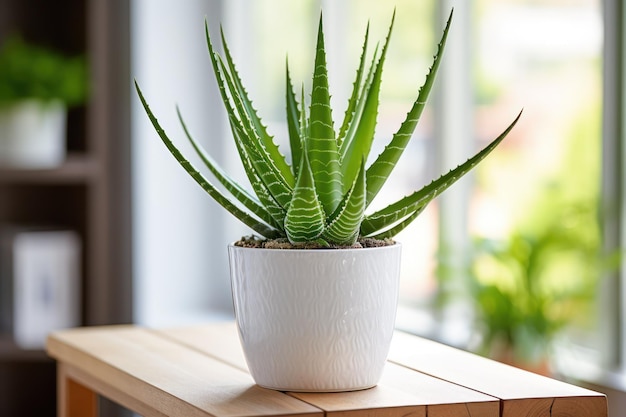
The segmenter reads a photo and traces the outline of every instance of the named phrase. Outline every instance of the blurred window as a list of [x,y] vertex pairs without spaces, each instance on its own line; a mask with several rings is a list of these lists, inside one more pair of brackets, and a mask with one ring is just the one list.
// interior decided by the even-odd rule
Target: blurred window
[[[437,199],[410,227],[396,237],[403,245],[403,270],[398,325],[461,344],[476,343],[472,317],[482,313],[475,311],[476,285],[495,285],[500,292],[529,290],[524,285],[534,286],[531,297],[544,303],[538,308],[546,326],[568,324],[567,338],[598,353],[596,288],[604,271],[600,218],[603,20],[600,0],[528,0],[422,1],[400,0],[385,2],[370,0],[333,1],[241,0],[227,2],[225,31],[244,82],[259,112],[285,150],[287,146],[284,110],[285,58],[287,54],[294,84],[310,87],[318,15],[323,7],[330,83],[336,125],[341,121],[360,54],[366,26],[370,21],[370,41],[383,41],[395,6],[397,17],[384,72],[374,157],[401,123],[423,83],[449,10],[454,6],[454,20],[442,67],[427,107],[413,139],[387,185],[373,204],[377,208],[409,193],[460,164],[501,133],[523,107],[523,117],[506,141],[471,174]],[[522,325],[515,332],[533,332]],[[523,260],[515,250],[527,251]],[[503,267],[502,258],[509,256],[508,264]],[[518,280],[538,280],[532,285]]]

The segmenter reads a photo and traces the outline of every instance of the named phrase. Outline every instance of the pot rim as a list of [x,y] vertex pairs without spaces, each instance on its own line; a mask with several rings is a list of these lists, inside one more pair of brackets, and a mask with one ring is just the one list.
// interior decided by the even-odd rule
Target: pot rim
[[267,248],[263,248],[243,246],[236,246],[233,241],[227,245],[228,249],[233,248],[239,250],[243,250],[266,251],[276,253],[325,253],[327,252],[331,253],[357,251],[359,252],[368,251],[373,251],[383,249],[391,250],[392,249],[398,249],[402,247],[401,243],[395,240],[395,243],[391,245],[371,247],[359,248],[348,247],[344,248],[317,248],[295,249]]

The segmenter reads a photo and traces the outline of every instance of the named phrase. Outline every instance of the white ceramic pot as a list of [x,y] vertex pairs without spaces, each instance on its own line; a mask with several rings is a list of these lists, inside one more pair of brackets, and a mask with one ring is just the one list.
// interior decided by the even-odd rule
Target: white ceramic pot
[[395,323],[399,281],[401,245],[374,248],[329,250],[290,250],[228,247],[234,303],[240,338],[250,372],[257,385],[283,391],[313,391],[324,392],[357,390],[369,388],[377,384],[385,364]]
[[65,105],[60,101],[44,102],[32,99],[21,101],[7,108],[0,109],[0,166],[22,168],[51,168],[61,165],[66,156],[66,127],[67,111]]

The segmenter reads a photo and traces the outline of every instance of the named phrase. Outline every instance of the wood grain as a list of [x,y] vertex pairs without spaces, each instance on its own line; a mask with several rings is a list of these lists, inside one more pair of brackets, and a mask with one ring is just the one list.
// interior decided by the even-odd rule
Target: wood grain
[[500,399],[502,403],[502,417],[514,417],[555,416],[563,409],[563,416],[574,417],[606,417],[608,413],[606,397],[602,394],[529,372],[425,339],[398,332],[394,336],[394,341],[389,357],[391,361],[462,386],[471,388]]
[[[499,417],[499,403],[497,399],[470,389],[427,375],[419,373],[399,365],[388,363],[378,386],[371,389],[344,393],[290,393],[290,395],[325,411],[327,416],[360,416],[368,410],[378,416],[390,417],[401,416],[466,416],[477,415],[485,417]],[[170,339],[242,369],[247,369],[245,359],[234,323],[224,323],[216,325],[160,330],[156,331]],[[470,415],[468,410],[475,410]]]
[[[340,393],[285,393],[264,389],[256,385],[249,374],[234,323],[229,322],[184,328],[164,329],[148,329],[131,326],[114,326],[67,330],[54,333],[48,340],[47,352],[59,362],[64,376],[60,396],[65,399],[60,409],[69,410],[75,399],[90,398],[90,392],[99,393],[145,416],[165,417],[249,416],[276,415],[348,417],[365,416],[392,417],[607,417],[606,398],[601,394],[530,373],[434,342],[399,332],[394,335],[390,357],[378,386],[368,390]],[[89,409],[89,401],[76,404],[81,410]],[[67,390],[75,390],[76,394],[68,397]],[[61,417],[75,417],[67,412]],[[88,413],[77,415],[96,416]]]
[[211,325],[200,325],[152,330],[157,334],[182,344],[192,349],[196,350],[247,372],[248,369],[244,354],[240,344],[236,326],[233,322],[212,323]]
[[378,386],[368,390],[338,394],[328,393],[290,393],[295,397],[301,399],[322,409],[330,416],[359,416],[367,410],[376,411],[382,416],[389,417],[399,417],[407,415],[444,416],[471,416],[469,409],[480,410],[481,414],[473,414],[484,417],[499,417],[499,403],[497,399],[483,394],[394,364],[388,363]]
[[120,326],[57,332],[49,338],[47,347],[50,355],[63,363],[68,363],[91,379],[90,384],[98,383],[98,392],[128,408],[137,410],[138,404],[156,410],[170,417],[183,417],[277,415],[292,415],[307,416],[322,415],[321,411],[312,406],[279,392],[267,390],[256,386],[248,374],[200,353],[160,337],[144,329]]

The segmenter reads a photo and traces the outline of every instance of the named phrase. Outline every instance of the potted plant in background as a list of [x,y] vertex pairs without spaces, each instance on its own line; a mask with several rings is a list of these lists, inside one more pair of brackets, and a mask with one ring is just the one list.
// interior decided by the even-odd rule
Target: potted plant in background
[[574,280],[563,288],[551,287],[549,280],[554,268],[550,268],[550,262],[558,269],[564,251],[577,251],[574,242],[565,239],[569,238],[561,233],[532,236],[515,232],[506,239],[500,240],[482,238],[475,240],[470,286],[476,312],[477,331],[483,336],[477,352],[503,362],[545,375],[551,374],[548,358],[550,342],[563,329],[576,311],[590,302],[593,292],[593,283]]
[[594,310],[598,287],[602,277],[617,270],[622,255],[621,250],[607,251],[603,246],[602,231],[600,223],[600,183],[597,179],[601,161],[601,148],[596,136],[601,124],[598,115],[585,108],[570,128],[567,146],[560,154],[561,159],[546,181],[534,189],[535,193],[528,201],[521,215],[515,219],[511,232],[502,237],[474,237],[469,267],[470,286],[476,313],[476,328],[482,336],[477,351],[501,361],[539,373],[551,374],[556,345],[572,327],[590,332],[596,325],[597,315]]
[[184,157],[159,124],[137,84],[137,92],[151,122],[168,150],[199,185],[221,205],[252,229],[259,236],[245,238],[229,246],[233,295],[239,334],[251,374],[259,385],[273,389],[295,391],[338,391],[364,389],[377,384],[386,359],[395,322],[401,245],[391,240],[423,211],[427,204],[474,167],[498,145],[515,125],[520,115],[490,144],[466,162],[421,189],[371,214],[364,213],[383,185],[408,143],[417,124],[436,75],[452,19],[451,12],[429,73],[405,119],[380,155],[369,164],[368,159],[375,131],[383,66],[394,22],[392,18],[386,41],[368,57],[369,26],[366,31],[359,64],[344,119],[338,130],[334,128],[331,111],[322,21],[320,17],[309,106],[302,87],[298,102],[287,65],[286,76],[286,113],[291,160],[282,155],[257,114],[238,74],[222,32],[223,56],[216,52],[205,23],[209,54],[227,113],[235,144],[254,194],[227,175],[214,159],[204,151],[190,133],[178,111],[183,129],[198,155],[226,192],[217,188]]
[[87,95],[87,79],[86,64],[83,57],[66,57],[52,50],[28,43],[16,35],[7,39],[0,49],[0,165],[5,166],[25,168],[49,168],[61,164],[65,156],[65,144],[67,111],[68,107],[84,103]]

